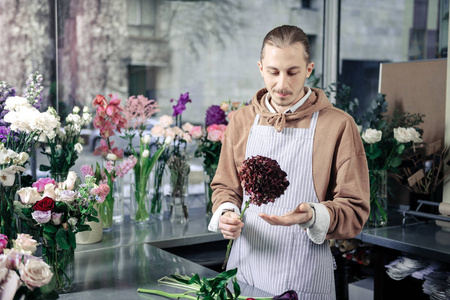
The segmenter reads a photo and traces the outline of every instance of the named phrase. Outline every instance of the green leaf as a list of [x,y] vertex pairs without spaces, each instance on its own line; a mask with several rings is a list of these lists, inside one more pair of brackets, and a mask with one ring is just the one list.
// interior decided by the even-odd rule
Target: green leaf
[[76,247],[76,239],[75,234],[72,230],[68,230],[68,232],[67,230],[69,242],[72,248],[75,249]]
[[239,297],[241,290],[236,278],[234,278],[233,283],[233,288],[235,295],[234,294],[235,298],[236,300]]
[[390,167],[395,168],[399,166],[400,166],[401,162],[402,164],[402,159],[399,157],[395,157],[391,160],[390,165]]
[[59,228],[59,229],[56,234],[56,241],[59,246],[63,249],[65,250],[69,250],[70,248],[70,246],[68,238],[68,233],[63,228]]
[[49,225],[48,223],[44,225],[43,228],[44,232],[55,233],[56,233],[58,229],[54,225],[50,224]]
[[40,171],[45,171],[43,172],[51,170],[51,166],[44,165],[40,165],[39,168]]
[[405,145],[404,144],[400,144],[397,148],[397,152],[398,154],[402,154],[405,148]]

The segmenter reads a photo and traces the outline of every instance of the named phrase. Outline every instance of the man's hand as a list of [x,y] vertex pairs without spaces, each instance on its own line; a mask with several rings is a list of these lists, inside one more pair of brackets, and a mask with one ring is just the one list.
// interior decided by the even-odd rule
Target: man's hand
[[239,216],[238,214],[234,212],[228,211],[219,218],[219,228],[220,228],[224,238],[227,239],[235,239],[240,236],[241,230],[244,225],[244,224],[240,219],[239,221]]
[[309,204],[305,203],[301,203],[297,208],[281,216],[271,215],[270,216],[264,213],[260,213],[259,216],[264,220],[270,224],[273,225],[292,226],[290,225],[302,224],[308,222],[312,218],[313,214],[312,209]]

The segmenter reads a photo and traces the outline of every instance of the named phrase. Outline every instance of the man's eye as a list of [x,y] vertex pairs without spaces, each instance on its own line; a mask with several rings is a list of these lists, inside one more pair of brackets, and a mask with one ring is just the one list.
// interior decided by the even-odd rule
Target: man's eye
[[298,72],[288,72],[288,76],[294,76],[298,74]]
[[280,73],[276,71],[269,71],[269,74],[273,75],[277,75]]

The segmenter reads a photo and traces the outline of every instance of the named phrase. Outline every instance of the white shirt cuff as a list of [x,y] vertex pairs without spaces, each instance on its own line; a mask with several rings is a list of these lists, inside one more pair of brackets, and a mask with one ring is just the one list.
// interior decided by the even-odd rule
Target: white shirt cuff
[[307,228],[307,235],[314,243],[318,244],[322,244],[325,240],[325,238],[328,232],[330,221],[330,216],[328,210],[324,204],[318,203],[310,203],[310,204],[315,212],[315,219],[314,223],[311,227]]
[[312,215],[313,213],[312,217],[308,222],[304,223],[298,224],[301,228],[307,229],[310,228],[314,225],[316,216],[314,215],[316,215],[314,206],[310,204],[310,206],[312,210]]
[[208,226],[208,230],[214,232],[219,232],[219,219],[222,214],[227,211],[233,211],[238,214],[240,214],[240,209],[235,205],[229,202],[227,202],[220,205],[211,218],[210,222]]

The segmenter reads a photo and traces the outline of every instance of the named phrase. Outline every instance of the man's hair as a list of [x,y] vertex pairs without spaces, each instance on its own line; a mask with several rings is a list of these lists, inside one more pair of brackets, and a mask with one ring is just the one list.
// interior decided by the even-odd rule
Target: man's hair
[[298,27],[290,25],[282,25],[271,30],[264,38],[261,50],[260,58],[261,62],[263,58],[263,52],[266,44],[268,44],[279,48],[289,46],[298,42],[304,45],[304,54],[306,62],[309,63],[310,61],[310,44],[307,36],[302,29]]

